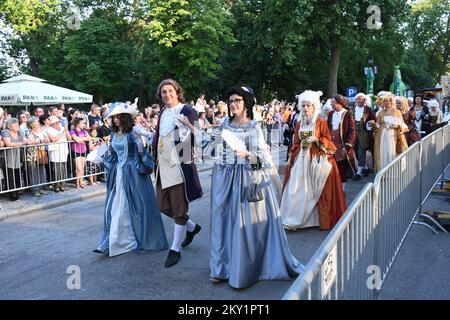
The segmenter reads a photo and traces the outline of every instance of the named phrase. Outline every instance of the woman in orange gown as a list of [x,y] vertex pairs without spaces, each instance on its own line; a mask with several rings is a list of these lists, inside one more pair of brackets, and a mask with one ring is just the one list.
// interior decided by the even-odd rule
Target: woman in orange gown
[[[319,226],[320,230],[328,230],[333,228],[347,208],[346,202],[337,165],[333,155],[336,149],[331,139],[331,135],[326,120],[318,117],[320,110],[320,100],[321,92],[306,91],[297,97],[297,108],[300,108],[301,118],[295,129],[294,138],[294,143],[289,153],[289,158],[286,164],[282,199],[280,207],[283,223],[286,229],[293,230],[302,228]],[[318,163],[321,169],[316,171]]]

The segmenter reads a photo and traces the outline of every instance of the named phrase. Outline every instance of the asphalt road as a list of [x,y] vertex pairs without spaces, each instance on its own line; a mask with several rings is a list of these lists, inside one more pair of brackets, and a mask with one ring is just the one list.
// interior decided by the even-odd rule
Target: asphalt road
[[[55,208],[20,216],[12,217],[0,221],[0,299],[195,299],[237,299],[280,299],[294,281],[261,281],[247,289],[237,290],[230,287],[227,283],[213,284],[209,281],[210,213],[210,191],[211,171],[200,172],[200,178],[204,191],[204,197],[190,204],[190,212],[191,218],[203,227],[190,246],[181,250],[182,258],[176,266],[168,269],[163,267],[168,251],[145,254],[137,254],[132,252],[111,258],[91,252],[98,246],[103,230],[103,218],[104,196],[94,198]],[[286,232],[293,255],[305,265],[329,232],[319,231],[317,227],[294,232]],[[349,204],[365,183],[374,177],[370,176],[360,181],[350,183],[347,194]],[[169,243],[173,240],[173,224],[165,215],[163,218]]]

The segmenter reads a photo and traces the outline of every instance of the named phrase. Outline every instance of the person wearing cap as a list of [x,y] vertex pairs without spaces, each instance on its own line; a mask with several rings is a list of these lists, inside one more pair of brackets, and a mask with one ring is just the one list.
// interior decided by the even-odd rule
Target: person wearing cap
[[[286,164],[285,169],[283,196],[280,207],[283,223],[286,229],[293,231],[303,228],[318,226],[320,230],[329,230],[334,227],[347,208],[345,197],[342,187],[338,167],[333,156],[337,149],[333,143],[327,120],[319,118],[321,91],[307,90],[297,96],[297,106],[300,110],[300,120],[297,124],[294,135],[294,143],[291,149],[289,158]],[[318,178],[313,178],[312,159],[321,159],[324,164],[323,174],[321,178],[322,184],[315,186],[314,184]]]
[[412,108],[414,103],[413,104],[414,100],[413,97],[409,97],[407,98],[408,102],[408,105],[409,109]]
[[442,112],[439,108],[439,103],[437,100],[433,99],[429,100],[427,105],[429,110],[429,114],[424,117],[423,130],[424,130],[426,134],[428,134],[440,128],[442,126],[447,124],[443,123],[444,119],[444,116]]
[[137,113],[136,109],[123,103],[118,102],[113,105],[106,117],[112,119],[112,125],[111,142],[109,148],[109,154],[105,157],[103,162],[107,175],[107,193],[104,212],[104,233],[100,244],[94,252],[106,254],[112,257],[131,251],[142,252],[153,252],[167,249],[168,245],[163,223],[156,201],[155,194],[150,174],[153,167],[153,159],[145,149],[139,136],[133,132],[133,118]]
[[[261,127],[254,118],[253,109],[255,102],[253,91],[247,87],[234,86],[227,91],[226,95],[229,99],[229,114],[218,128],[218,137],[210,142],[209,150],[218,145],[223,145],[223,153],[218,156],[212,171],[211,188],[211,238],[210,261],[210,280],[214,283],[226,280],[231,287],[239,289],[248,287],[261,280],[287,280],[298,275],[305,268],[291,254],[285,233],[282,225],[279,207],[279,198],[274,181],[279,176],[273,164],[269,148],[264,139]],[[222,136],[233,136],[241,143],[236,144]],[[182,119],[195,132],[195,128],[190,126],[186,120]],[[274,180],[273,168],[276,175]]]
[[352,180],[360,180],[364,169],[364,176],[368,176],[368,167],[366,163],[366,153],[369,152],[373,155],[373,133],[368,129],[367,122],[376,120],[376,116],[373,110],[369,107],[369,103],[368,98],[364,93],[358,93],[356,96],[356,103],[353,110],[356,134],[355,147],[355,151],[357,156],[357,160],[358,168]]
[[350,168],[355,175],[356,171],[356,156],[353,148],[356,140],[355,121],[352,111],[347,109],[347,102],[346,98],[338,94],[334,96],[331,102],[334,110],[328,114],[328,125],[331,132],[332,140],[336,148],[336,152],[334,154],[338,167],[343,189],[345,192],[345,187],[347,180],[347,170]]
[[382,99],[383,109],[378,115],[376,123],[370,122],[375,134],[374,141],[374,163],[376,172],[378,172],[388,165],[399,154],[405,151],[408,147],[408,146],[404,132],[408,131],[408,127],[404,122],[402,113],[396,109],[396,102],[395,95],[389,93]]
[[189,105],[184,103],[183,89],[174,79],[165,79],[159,84],[156,95],[158,100],[162,102],[163,106],[161,110],[153,141],[153,150],[156,166],[156,193],[158,205],[162,213],[174,220],[174,236],[165,265],[166,269],[178,263],[181,257],[180,249],[189,245],[196,234],[200,232],[201,226],[195,223],[188,215],[189,203],[202,197],[203,193],[194,159],[194,149],[195,141],[192,131],[178,120],[182,117],[187,117],[191,125],[198,124],[198,113]]
[[48,152],[50,167],[50,176],[52,181],[56,183],[53,184],[53,190],[56,192],[63,192],[65,187],[65,181],[68,177],[67,170],[67,160],[69,152],[67,141],[71,141],[71,136],[66,127],[62,126],[60,118],[53,115],[49,117],[50,126],[47,132],[48,137],[52,143],[48,145]]

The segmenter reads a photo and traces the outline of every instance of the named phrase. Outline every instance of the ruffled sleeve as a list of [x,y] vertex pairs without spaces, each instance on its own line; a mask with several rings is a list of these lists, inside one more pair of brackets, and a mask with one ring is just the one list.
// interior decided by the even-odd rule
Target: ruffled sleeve
[[273,166],[272,158],[269,147],[266,142],[264,138],[263,132],[259,124],[256,124],[254,128],[253,127],[252,137],[250,140],[249,152],[253,153],[257,159],[257,163],[249,163],[252,165],[257,165],[258,167],[267,168]]
[[150,154],[144,147],[139,135],[134,132],[130,134],[132,140],[135,146],[135,166],[137,171],[141,174],[148,174],[152,173],[154,165],[153,157]]
[[103,160],[102,162],[106,172],[110,171],[112,167],[117,165],[118,160],[117,155],[113,147],[112,146],[112,141],[115,135],[115,133],[113,132],[111,132],[111,142],[109,145],[108,150],[103,156]]

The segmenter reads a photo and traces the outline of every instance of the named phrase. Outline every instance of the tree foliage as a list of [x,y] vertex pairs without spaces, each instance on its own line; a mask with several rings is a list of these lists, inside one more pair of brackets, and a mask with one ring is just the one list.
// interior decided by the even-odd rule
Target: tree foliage
[[[336,92],[344,93],[346,87],[355,86],[362,91],[365,87],[364,69],[370,56],[379,69],[375,81],[375,90],[387,89],[392,80],[394,65],[400,64],[404,80],[413,86],[433,86],[441,74],[449,73],[449,9],[447,0],[420,0],[409,4],[403,0],[339,0],[225,0],[45,0],[2,0],[0,4],[0,22],[6,27],[1,30],[1,50],[12,58],[21,71],[44,78],[50,82],[94,94],[96,101],[130,100],[139,95],[142,106],[153,103],[157,84],[164,78],[173,77],[183,85],[188,99],[194,99],[201,91],[220,99],[229,86],[240,83],[252,86],[259,101],[267,101],[275,97],[292,100],[294,95],[306,89],[322,90],[330,95]],[[70,4],[78,5],[81,13],[79,28],[68,28],[67,9]],[[374,4],[380,9],[381,28],[368,28],[372,12],[368,8]],[[11,67],[7,65],[10,59],[0,60],[0,77],[6,77]]]

